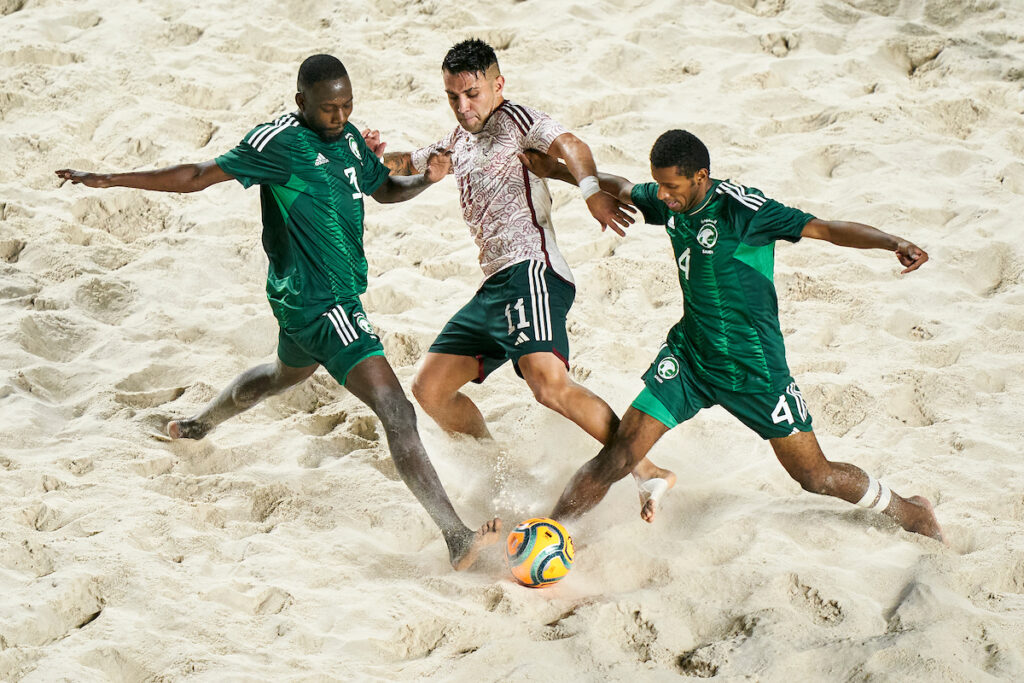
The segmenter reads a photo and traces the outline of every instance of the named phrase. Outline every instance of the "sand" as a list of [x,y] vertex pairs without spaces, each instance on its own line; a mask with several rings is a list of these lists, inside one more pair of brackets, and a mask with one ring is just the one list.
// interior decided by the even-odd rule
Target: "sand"
[[[741,680],[1024,680],[1024,352],[1024,7],[1016,0],[467,1],[291,2],[0,0],[0,681],[674,680],[681,676]],[[210,159],[233,146],[253,125],[290,110],[296,67],[310,52],[331,51],[347,64],[356,90],[355,124],[379,128],[393,151],[436,141],[455,124],[442,92],[439,62],[453,41],[482,36],[498,48],[510,98],[549,112],[590,144],[602,169],[644,181],[650,144],[665,129],[685,126],[712,149],[713,171],[825,218],[865,221],[917,242],[933,260],[907,277],[891,255],[807,242],[777,247],[776,282],[789,357],[828,456],[864,467],[903,494],[931,498],[950,546],[904,532],[884,517],[799,490],[761,440],[717,408],[670,432],[651,453],[680,477],[653,526],[639,520],[635,486],[621,481],[595,511],[570,529],[582,549],[569,579],[535,592],[512,583],[495,548],[466,573],[453,573],[435,527],[395,474],[376,417],[322,371],[291,393],[267,401],[196,443],[163,443],[147,436],[169,417],[195,412],[240,371],[274,357],[276,326],[264,296],[257,193],[229,182],[191,196],[60,186],[53,169],[128,170]],[[636,225],[625,240],[599,231],[574,190],[554,185],[557,237],[580,286],[570,322],[573,376],[623,412],[681,306],[668,239],[659,227]],[[459,216],[455,183],[446,181],[408,204],[368,206],[366,240],[371,277],[364,303],[407,390],[431,339],[480,282],[475,246]],[[458,511],[472,525],[498,513],[509,523],[549,511],[570,474],[598,449],[578,428],[534,403],[526,386],[506,367],[470,393],[483,409],[500,444],[489,446],[450,439],[421,413],[421,434]]]

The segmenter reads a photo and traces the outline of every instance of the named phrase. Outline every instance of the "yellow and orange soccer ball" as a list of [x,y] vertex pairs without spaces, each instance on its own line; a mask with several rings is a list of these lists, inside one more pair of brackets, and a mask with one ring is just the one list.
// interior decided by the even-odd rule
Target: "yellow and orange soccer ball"
[[571,537],[563,526],[554,520],[546,518],[532,518],[519,523],[508,535],[506,543],[506,557],[509,569],[516,581],[525,586],[533,588],[540,588],[554,584],[566,576],[572,567],[574,559],[574,545]]

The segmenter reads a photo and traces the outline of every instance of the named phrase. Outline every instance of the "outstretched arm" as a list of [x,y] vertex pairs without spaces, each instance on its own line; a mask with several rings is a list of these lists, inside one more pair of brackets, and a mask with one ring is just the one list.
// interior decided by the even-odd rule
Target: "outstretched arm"
[[186,164],[149,171],[105,174],[98,174],[67,169],[56,170],[54,174],[65,180],[95,188],[122,187],[168,192],[187,193],[200,191],[214,184],[234,179],[222,170],[214,160],[194,164]]
[[908,273],[917,269],[929,259],[926,252],[907,240],[890,234],[864,224],[840,221],[825,221],[814,218],[804,226],[801,236],[823,240],[841,246],[864,249],[878,248],[894,251],[901,264],[906,267],[901,273]]
[[[550,155],[531,149],[519,154],[520,160],[526,165],[529,170],[539,177],[556,179],[576,186],[577,182],[566,165]],[[632,205],[632,190],[635,184],[623,177],[605,173],[598,171],[597,176],[599,181],[600,189],[616,198],[623,204]]]
[[558,136],[550,145],[548,151],[548,155],[564,160],[568,170],[583,192],[586,203],[591,213],[604,229],[610,228],[620,235],[625,235],[624,229],[634,222],[632,216],[622,210],[621,203],[601,190],[596,166],[589,147],[581,140],[571,133],[566,132]]

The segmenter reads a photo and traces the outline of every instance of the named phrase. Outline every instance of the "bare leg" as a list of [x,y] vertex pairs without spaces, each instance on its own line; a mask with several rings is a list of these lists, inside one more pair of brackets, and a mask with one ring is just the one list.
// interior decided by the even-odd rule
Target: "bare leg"
[[226,388],[199,413],[187,419],[169,421],[165,429],[171,438],[201,439],[220,423],[248,409],[267,397],[280,393],[311,376],[319,366],[315,364],[307,367],[297,368],[284,365],[279,359],[275,358],[274,362],[250,368],[236,377]]
[[476,378],[480,369],[476,357],[429,352],[413,383],[412,392],[421,407],[445,432],[465,434],[481,439],[491,437],[481,412],[472,400],[460,391],[462,386]]
[[[519,359],[519,368],[538,402],[573,421],[601,443],[607,445],[619,427],[619,419],[605,401],[589,390],[571,380],[563,362],[552,353],[540,352],[525,355]],[[653,521],[657,503],[661,495],[675,484],[676,476],[671,471],[659,467],[643,456],[632,472],[640,491],[641,503],[641,517],[648,522]]]
[[390,365],[383,356],[371,356],[351,370],[346,380],[346,388],[371,408],[380,419],[386,434],[391,456],[402,479],[441,530],[448,547],[452,566],[457,570],[465,569],[472,565],[481,549],[498,541],[502,524],[500,519],[494,518],[474,532],[465,525],[455,511],[422,444],[416,429],[416,416],[412,405],[406,397]]
[[646,414],[631,407],[626,412],[621,423],[608,443],[597,456],[586,463],[576,472],[563,492],[552,513],[552,517],[561,521],[567,521],[577,518],[595,506],[606,494],[611,485],[631,472],[668,429],[665,425]]
[[[778,459],[788,472],[806,491],[837,497],[855,504],[865,495],[869,481],[868,475],[861,469],[848,463],[832,462],[826,459],[813,432],[799,432],[789,436],[770,440]],[[882,512],[892,518],[906,530],[942,541],[942,532],[929,501],[919,496],[904,498],[894,493],[889,504]]]

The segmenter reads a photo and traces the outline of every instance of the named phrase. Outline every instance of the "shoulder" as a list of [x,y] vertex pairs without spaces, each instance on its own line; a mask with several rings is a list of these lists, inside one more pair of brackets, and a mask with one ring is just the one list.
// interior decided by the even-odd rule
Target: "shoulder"
[[505,100],[495,111],[496,114],[500,114],[503,120],[506,120],[524,135],[528,132],[535,122],[542,118],[547,118],[543,112],[513,102],[509,100]]
[[243,143],[258,152],[264,152],[270,149],[279,148],[293,141],[299,133],[300,122],[293,113],[288,113],[270,122],[261,124],[252,129],[243,139]]
[[716,194],[721,195],[733,208],[743,211],[756,212],[769,201],[760,190],[737,183],[731,180],[722,180],[715,189]]

